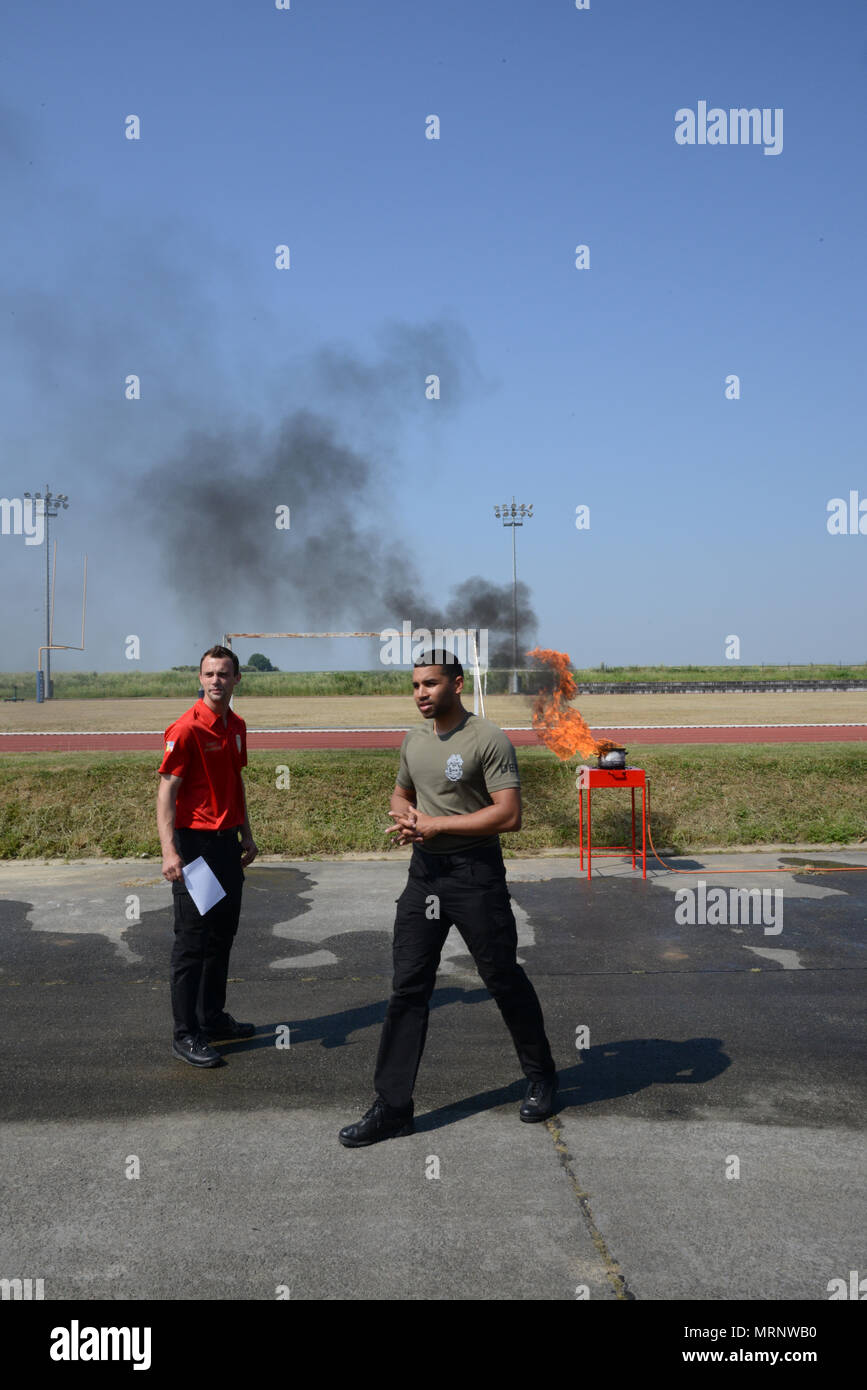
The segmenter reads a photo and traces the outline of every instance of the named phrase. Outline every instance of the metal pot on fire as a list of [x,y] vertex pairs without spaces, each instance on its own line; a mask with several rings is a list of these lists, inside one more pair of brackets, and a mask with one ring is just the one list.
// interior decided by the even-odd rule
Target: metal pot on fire
[[612,748],[598,756],[598,768],[610,770],[618,769],[622,770],[626,768],[626,754],[627,750],[624,748]]

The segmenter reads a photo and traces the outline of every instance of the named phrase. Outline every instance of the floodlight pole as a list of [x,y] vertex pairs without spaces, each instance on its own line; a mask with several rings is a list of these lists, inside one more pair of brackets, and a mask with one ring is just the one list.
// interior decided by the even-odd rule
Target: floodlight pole
[[44,691],[44,698],[51,698],[53,694],[50,664],[50,652],[52,648],[52,634],[53,622],[49,536],[50,519],[57,516],[61,508],[68,509],[69,503],[68,496],[63,494],[52,494],[46,483],[44,495],[40,492],[33,494],[25,491],[24,498],[41,502],[44,519],[44,541],[46,565],[45,609],[46,619]]
[[[42,667],[43,651],[46,655],[46,664],[49,659],[50,650],[74,650],[85,651],[86,594],[87,586],[87,555],[84,556],[81,641],[81,646],[70,644],[57,644],[51,643],[39,647],[38,652],[36,697],[37,703],[41,703],[45,698],[45,681]],[[53,609],[51,628],[53,633]],[[56,558],[56,541],[55,543],[55,560]]]
[[518,644],[517,581],[515,528],[524,524],[522,519],[517,521],[517,517],[533,517],[533,505],[516,504],[514,494],[511,504],[494,506],[495,517],[502,518],[503,527],[512,527],[513,557],[513,666],[511,686],[511,693],[518,693],[518,671],[517,666]]

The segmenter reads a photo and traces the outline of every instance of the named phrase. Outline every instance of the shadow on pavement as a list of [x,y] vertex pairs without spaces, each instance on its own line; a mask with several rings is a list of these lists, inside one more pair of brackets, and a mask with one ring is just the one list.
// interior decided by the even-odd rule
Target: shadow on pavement
[[[608,1043],[587,1049],[582,1062],[559,1072],[557,1112],[636,1093],[655,1084],[702,1084],[721,1074],[732,1062],[722,1050],[722,1040],[715,1038],[695,1038],[681,1042],[659,1039],[639,1039]],[[523,1080],[475,1095],[416,1117],[416,1132],[433,1130],[461,1119],[523,1098],[527,1082]]]
[[[384,1023],[388,1001],[384,999],[375,1003],[313,1018],[293,1021],[285,1018],[257,1028],[257,1034],[252,1038],[222,1045],[215,1044],[222,1055],[274,1047],[274,1037],[278,1027],[287,1025],[290,1029],[290,1046],[318,1041],[326,1048],[335,1048],[347,1045],[350,1033]],[[491,997],[486,989],[467,990],[456,987],[435,989],[430,1002],[431,1011],[456,1003],[473,1004],[487,1002]]]

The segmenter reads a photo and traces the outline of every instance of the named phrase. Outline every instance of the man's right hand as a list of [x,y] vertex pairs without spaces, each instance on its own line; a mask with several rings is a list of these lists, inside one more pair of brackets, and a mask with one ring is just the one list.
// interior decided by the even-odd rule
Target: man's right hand
[[162,870],[163,877],[170,883],[180,881],[183,877],[183,873],[184,861],[175,850],[168,854],[163,853]]

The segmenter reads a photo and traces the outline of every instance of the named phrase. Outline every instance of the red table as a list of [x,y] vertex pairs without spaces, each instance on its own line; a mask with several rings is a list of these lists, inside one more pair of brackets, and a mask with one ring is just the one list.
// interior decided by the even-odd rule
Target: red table
[[584,791],[587,791],[586,841],[587,871],[588,880],[592,877],[591,868],[592,845],[591,838],[591,794],[593,789],[618,787],[629,788],[631,792],[632,829],[631,846],[612,846],[609,851],[597,852],[597,857],[619,857],[618,851],[631,851],[633,870],[636,866],[635,805],[635,788],[640,787],[642,791],[642,877],[646,880],[647,785],[645,771],[637,768],[605,769],[585,765],[579,768],[576,783],[579,794],[579,867],[583,871],[585,854],[583,801]]

